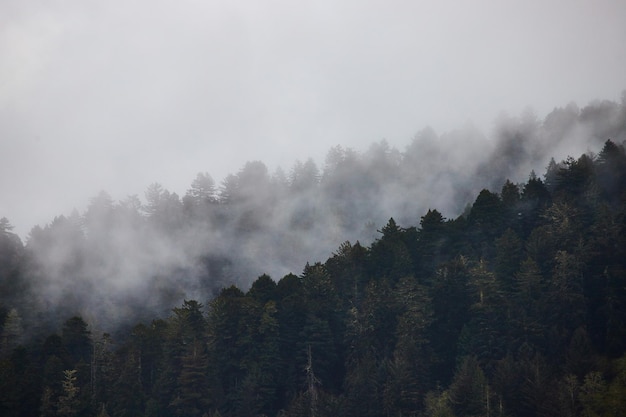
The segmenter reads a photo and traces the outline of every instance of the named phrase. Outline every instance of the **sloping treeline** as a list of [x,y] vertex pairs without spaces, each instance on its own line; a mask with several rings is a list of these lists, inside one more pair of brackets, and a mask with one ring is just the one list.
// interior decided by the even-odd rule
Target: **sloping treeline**
[[114,336],[91,332],[83,317],[68,318],[59,333],[20,344],[20,318],[15,309],[3,313],[0,414],[8,416],[449,416],[624,416],[626,405],[626,158],[624,147],[609,140],[595,157],[587,154],[550,165],[543,180],[533,174],[521,185],[505,182],[499,193],[482,190],[463,216],[446,220],[438,210],[428,210],[416,227],[401,227],[391,218],[370,246],[346,242],[324,263],[307,264],[300,276],[289,274],[276,282],[264,274],[245,292],[235,286],[225,287],[206,304],[187,299],[165,319],[154,318]]
[[232,283],[246,290],[261,272],[277,278],[294,271],[300,271],[305,263],[326,259],[344,240],[370,246],[378,236],[376,230],[393,216],[399,226],[414,225],[429,208],[436,207],[443,216],[457,218],[483,188],[498,191],[507,178],[516,183],[525,181],[532,169],[544,170],[551,154],[558,158],[600,148],[608,137],[619,143],[626,140],[626,93],[620,103],[599,100],[579,109],[575,104],[553,110],[541,121],[529,111],[516,118],[500,118],[489,141],[474,128],[468,127],[439,135],[427,128],[420,132],[402,153],[382,140],[361,153],[338,146],[329,151],[323,167],[310,160],[295,163],[289,172],[270,172],[261,161],[250,162],[217,185],[209,173],[200,173],[181,197],[155,182],[148,187],[143,198],[134,195],[116,202],[105,191],[94,197],[84,211],[56,217],[50,224],[32,228],[25,246],[11,232],[8,222],[3,226],[4,248],[0,254],[0,305],[17,309],[27,327],[56,330],[67,316],[80,315],[96,330],[111,332],[123,325],[165,316],[185,299],[207,300]]

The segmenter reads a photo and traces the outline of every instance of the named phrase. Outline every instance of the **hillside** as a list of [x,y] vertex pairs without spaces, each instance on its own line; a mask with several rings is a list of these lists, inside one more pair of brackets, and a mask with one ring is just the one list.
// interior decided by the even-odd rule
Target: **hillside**
[[[320,173],[311,161],[298,166],[284,184],[266,174],[262,163],[251,162],[217,189],[209,176],[200,173],[183,199],[155,184],[148,189],[145,205],[133,198],[116,204],[103,192],[84,214],[58,218],[48,226],[34,228],[25,247],[5,219],[1,221],[0,259],[2,336],[0,340],[0,414],[4,416],[392,416],[622,416],[626,407],[626,158],[625,145],[607,139],[596,151],[550,163],[541,178],[533,172],[519,184],[504,179],[496,191],[491,182],[475,192],[462,214],[448,218],[432,205],[412,225],[390,218],[363,231],[365,239],[344,239],[326,259],[307,250],[363,227],[361,213],[373,213],[399,188],[387,189],[407,177],[395,176],[410,154],[397,155],[392,149],[378,148],[383,159],[367,167],[367,158],[336,148],[338,163]],[[263,259],[267,264],[305,255],[299,274],[265,275],[262,267],[253,281],[238,273],[248,270],[245,259]],[[476,178],[487,177],[486,165],[480,165]],[[494,179],[509,165],[494,165]]]

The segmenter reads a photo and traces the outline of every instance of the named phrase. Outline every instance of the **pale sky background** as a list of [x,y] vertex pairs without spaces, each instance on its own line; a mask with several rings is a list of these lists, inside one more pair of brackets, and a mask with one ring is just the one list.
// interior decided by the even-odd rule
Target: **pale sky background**
[[582,107],[595,99],[619,100],[626,83],[626,0],[505,0],[367,1],[317,0],[313,1],[107,0],[0,0],[0,217],[6,216],[23,239],[35,224],[45,225],[56,215],[84,210],[90,198],[105,189],[116,201],[134,193],[142,196],[149,183],[157,182],[182,196],[198,171],[209,172],[218,183],[250,160],[262,160],[272,172],[278,165],[288,171],[295,160],[313,157],[321,166],[329,148],[336,145],[362,150],[383,138],[402,151],[416,132],[429,125],[439,134],[472,122],[487,134],[500,111],[518,115],[529,105],[541,119],[555,107],[574,101]]

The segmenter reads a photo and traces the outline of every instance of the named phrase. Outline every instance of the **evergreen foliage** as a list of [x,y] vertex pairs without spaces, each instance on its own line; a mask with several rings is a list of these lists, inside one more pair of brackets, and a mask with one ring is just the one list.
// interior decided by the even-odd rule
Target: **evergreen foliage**
[[[205,304],[188,298],[163,317],[149,317],[147,323],[118,328],[114,335],[99,333],[81,315],[70,316],[56,332],[37,331],[37,317],[27,309],[32,305],[6,277],[21,276],[35,261],[11,236],[9,221],[0,220],[2,295],[0,354],[0,413],[4,416],[319,416],[623,416],[626,409],[626,155],[624,147],[607,140],[598,157],[586,155],[553,166],[545,182],[532,173],[525,184],[504,183],[501,194],[482,189],[465,216],[448,220],[436,209],[427,210],[416,227],[402,227],[391,217],[370,246],[345,242],[326,261],[307,264],[299,276],[289,274],[276,282],[264,273],[245,291],[235,285],[225,286]],[[208,224],[220,217],[245,233],[263,226],[260,215],[270,213],[271,181],[262,163],[252,163],[225,184],[220,198],[208,173],[197,176],[186,198],[187,216],[206,216]],[[145,212],[166,231],[177,230],[184,221],[178,197],[153,184],[150,188]],[[340,187],[326,171],[321,175],[311,161],[294,166],[289,185],[295,192],[306,194],[319,187]],[[50,229],[35,231],[29,244],[47,246],[55,243],[53,228],[80,235],[73,221],[61,218]],[[252,212],[235,216],[222,206],[254,198],[253,188],[268,190]],[[369,156],[390,170],[401,168],[396,155],[383,145],[371,149]],[[118,211],[104,194],[90,208],[91,219],[104,219]],[[338,148],[328,162],[337,171],[351,156]],[[381,172],[369,172],[368,181],[377,184]],[[307,228],[304,211],[296,220],[300,228]]]

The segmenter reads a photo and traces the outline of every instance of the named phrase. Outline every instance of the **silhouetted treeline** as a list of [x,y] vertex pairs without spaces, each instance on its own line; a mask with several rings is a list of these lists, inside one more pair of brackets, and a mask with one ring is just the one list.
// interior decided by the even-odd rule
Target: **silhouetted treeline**
[[[345,241],[325,262],[307,264],[300,276],[289,274],[276,281],[263,274],[245,291],[231,284],[205,303],[188,298],[164,318],[155,317],[110,335],[91,328],[82,316],[68,317],[57,333],[26,332],[20,313],[29,306],[12,304],[7,294],[20,299],[20,255],[28,259],[6,220],[2,221],[2,265],[4,301],[0,369],[0,414],[4,416],[559,416],[623,416],[626,409],[626,154],[623,146],[608,139],[597,155],[586,154],[550,165],[544,180],[533,174],[519,186],[506,180],[498,193],[482,189],[462,216],[447,220],[437,209],[428,209],[417,226],[401,227],[391,217],[370,246]],[[233,217],[215,208],[211,192],[199,200],[190,192],[179,211],[172,196],[154,187],[153,211],[147,221],[160,216],[174,223],[169,233],[176,233],[177,213],[204,209],[244,231],[264,226],[253,217]],[[84,245],[94,244],[65,221],[64,230]],[[263,181],[261,164],[248,167],[258,170],[248,181]],[[271,213],[270,193],[257,207]],[[246,197],[233,191],[228,197],[234,201]],[[145,224],[125,223],[145,232]],[[107,213],[118,215],[120,207]]]
[[[198,174],[183,198],[155,183],[148,187],[143,200],[134,195],[116,203],[105,191],[94,198],[85,212],[58,217],[45,227],[34,227],[24,246],[7,219],[0,218],[0,415],[5,416],[310,416],[494,416],[622,416],[626,407],[626,161],[626,94],[620,104],[606,101],[554,110],[542,123],[528,111],[519,120],[505,119],[497,125],[495,146],[489,147],[478,132],[469,128],[439,136],[429,129],[420,132],[404,153],[378,142],[363,154],[339,147],[331,149],[322,170],[311,160],[271,174],[262,162],[251,162],[217,186],[208,173]],[[559,162],[543,159],[577,141],[583,149],[602,149]],[[531,168],[548,165],[541,178]],[[446,150],[439,142],[459,144]]]
[[[223,287],[234,284],[245,290],[261,272],[276,277],[301,270],[303,264],[327,258],[344,240],[370,246],[377,237],[376,229],[392,216],[402,228],[416,224],[422,214],[434,206],[443,216],[454,218],[464,211],[483,188],[496,193],[508,177],[512,182],[502,197],[506,204],[531,171],[543,172],[552,154],[559,158],[600,148],[609,136],[618,144],[626,139],[626,93],[621,103],[598,101],[580,109],[574,104],[555,109],[541,121],[529,110],[517,118],[500,116],[490,139],[471,126],[439,135],[430,129],[420,131],[402,153],[382,140],[361,153],[338,146],[330,150],[322,167],[311,160],[296,162],[290,170],[270,172],[262,162],[251,162],[217,184],[209,173],[199,173],[182,197],[156,183],[150,185],[142,197],[132,196],[116,202],[104,191],[92,199],[85,212],[59,216],[47,225],[33,227],[24,246],[13,236],[14,243],[2,255],[13,260],[3,263],[0,285],[9,287],[0,294],[0,304],[18,310],[25,323],[36,322],[41,329],[56,329],[66,316],[81,315],[96,329],[112,332],[121,325],[166,316],[171,308],[186,299],[209,300]],[[544,180],[549,191],[553,191],[556,165],[553,161]],[[477,204],[490,206],[491,194],[483,194]],[[488,214],[474,222],[497,221]],[[484,232],[491,238],[499,228]]]

